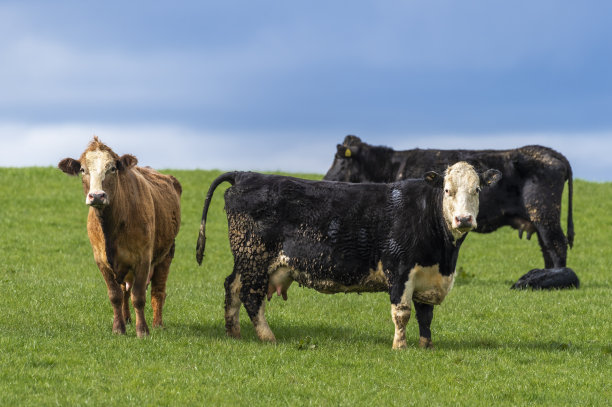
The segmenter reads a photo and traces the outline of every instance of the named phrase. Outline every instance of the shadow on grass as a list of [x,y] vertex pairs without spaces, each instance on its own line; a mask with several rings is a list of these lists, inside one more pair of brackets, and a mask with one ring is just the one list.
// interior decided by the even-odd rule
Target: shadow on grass
[[[279,344],[288,344],[299,343],[306,338],[316,344],[338,341],[368,345],[378,345],[391,348],[393,337],[393,329],[379,333],[360,331],[353,327],[335,326],[321,323],[305,324],[282,323],[277,321],[271,328],[275,335]],[[510,350],[529,353],[535,351],[558,353],[576,352],[595,353],[612,356],[612,345],[583,342],[579,343],[558,341],[529,341],[521,342],[487,338],[479,338],[467,340],[454,340],[442,339],[437,341],[434,336],[434,344],[437,349],[442,351],[499,350]],[[165,329],[177,329],[177,335],[189,334],[195,337],[218,340],[227,338],[223,324],[219,322],[203,322],[205,323],[174,324]],[[252,324],[248,321],[241,321],[241,341],[247,343],[261,343],[256,335]],[[418,348],[418,337],[408,337],[408,348]]]
[[577,343],[551,340],[551,341],[528,341],[523,342],[496,340],[488,338],[477,339],[464,341],[452,340],[446,340],[434,341],[435,346],[440,349],[453,350],[481,350],[485,349],[494,350],[499,350],[508,349],[523,352],[540,351],[557,353],[576,352],[587,352],[600,351],[605,354],[609,346],[587,342]]
[[[328,341],[332,340],[381,344],[391,344],[393,339],[393,330],[378,335],[348,327],[339,327],[321,323],[305,324],[294,324],[284,323],[277,321],[270,326],[279,343],[288,343],[300,341],[307,336],[318,342]],[[215,339],[227,338],[223,322],[206,322],[201,323],[177,324],[167,325],[166,329],[171,329],[176,328],[178,331],[192,335],[196,337]],[[246,321],[242,320],[240,324],[241,326],[241,341],[250,342],[260,342],[256,335],[254,328],[249,320]]]

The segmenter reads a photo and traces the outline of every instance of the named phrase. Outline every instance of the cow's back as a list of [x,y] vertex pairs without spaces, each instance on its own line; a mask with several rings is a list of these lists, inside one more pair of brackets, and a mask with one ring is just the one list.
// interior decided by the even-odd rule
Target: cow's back
[[225,191],[226,209],[230,225],[230,235],[241,237],[246,233],[254,233],[264,246],[275,253],[281,252],[298,263],[295,268],[307,269],[311,272],[326,272],[333,265],[338,269],[354,271],[356,276],[374,267],[381,241],[380,237],[390,229],[390,219],[387,215],[388,186],[381,184],[354,184],[304,180],[288,177],[250,173],[243,173],[236,177],[236,183]]

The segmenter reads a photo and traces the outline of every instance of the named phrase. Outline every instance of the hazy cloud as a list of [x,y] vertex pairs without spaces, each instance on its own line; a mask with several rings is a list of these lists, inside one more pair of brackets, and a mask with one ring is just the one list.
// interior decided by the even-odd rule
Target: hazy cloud
[[[123,126],[91,123],[87,124],[38,125],[32,126],[22,124],[0,125],[0,138],[3,142],[0,151],[0,166],[54,166],[65,157],[79,158],[94,134],[120,154],[130,153],[137,156],[141,165],[148,165],[156,168],[246,170],[303,172],[324,174],[332,163],[336,144],[343,142],[344,134],[330,132],[325,134],[291,133],[276,134],[251,132],[243,133],[202,130],[175,125],[152,126],[148,124]],[[425,137],[421,136],[388,134],[382,135],[360,134],[362,140],[374,145],[385,145],[400,149],[423,148],[458,149],[508,149],[533,144],[539,144],[551,147],[564,154],[572,164],[575,177],[598,181],[612,181],[612,132],[603,133],[557,134],[535,133],[526,134],[460,135],[441,134]]]

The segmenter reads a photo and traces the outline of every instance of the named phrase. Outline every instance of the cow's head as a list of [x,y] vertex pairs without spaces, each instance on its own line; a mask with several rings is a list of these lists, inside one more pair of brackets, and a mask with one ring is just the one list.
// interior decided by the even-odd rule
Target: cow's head
[[481,189],[492,185],[501,179],[501,172],[495,169],[490,169],[482,173],[478,174],[472,166],[465,162],[459,162],[447,168],[443,177],[432,171],[425,174],[425,180],[436,187],[443,189],[442,212],[448,228],[456,239],[462,236],[469,231],[477,227],[476,219],[478,214],[479,206],[479,194]]
[[362,140],[355,136],[349,135],[344,138],[343,144],[338,144],[333,163],[323,179],[325,180],[349,182],[357,182],[370,181],[367,179],[363,179],[363,161],[360,156]]
[[97,208],[104,208],[110,204],[115,193],[120,175],[133,167],[137,164],[137,160],[134,156],[127,154],[120,157],[107,146],[94,137],[85,151],[78,160],[70,158],[63,159],[57,166],[68,175],[74,175],[81,174],[84,192],[86,197],[85,202],[88,205]]

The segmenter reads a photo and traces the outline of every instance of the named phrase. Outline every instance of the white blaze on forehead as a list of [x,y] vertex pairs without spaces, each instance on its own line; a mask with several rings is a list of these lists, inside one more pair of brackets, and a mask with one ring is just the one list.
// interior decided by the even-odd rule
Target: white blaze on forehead
[[458,237],[463,234],[456,230],[457,225],[456,218],[472,217],[473,227],[476,227],[476,217],[478,213],[479,205],[479,196],[480,178],[472,166],[465,162],[459,162],[448,168],[445,173],[444,184],[444,189],[443,210],[445,218],[455,236]]
[[111,154],[107,151],[96,150],[85,153],[85,164],[90,176],[90,192],[103,191],[102,183],[103,183],[107,170],[114,165],[114,160]]

